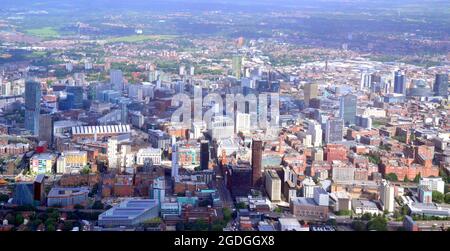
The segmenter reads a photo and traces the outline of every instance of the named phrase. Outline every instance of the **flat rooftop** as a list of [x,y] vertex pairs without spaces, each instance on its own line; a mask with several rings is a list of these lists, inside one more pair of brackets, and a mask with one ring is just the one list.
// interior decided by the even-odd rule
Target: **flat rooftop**
[[73,195],[81,195],[85,193],[89,193],[89,188],[85,187],[70,188],[60,187],[58,188],[52,188],[49,193],[48,196],[49,197],[54,197],[52,198],[59,197],[65,197]]
[[118,205],[106,211],[99,215],[99,220],[112,219],[131,219],[135,218],[149,210],[158,205],[158,201],[151,199],[129,199],[122,202]]

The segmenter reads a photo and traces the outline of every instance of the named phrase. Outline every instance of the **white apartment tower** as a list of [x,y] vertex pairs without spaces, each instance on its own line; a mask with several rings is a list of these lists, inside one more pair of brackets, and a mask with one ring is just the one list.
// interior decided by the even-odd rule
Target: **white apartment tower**
[[379,188],[380,198],[380,200],[382,203],[383,210],[390,212],[394,212],[395,205],[394,196],[394,186],[390,185],[388,181],[384,180],[382,180],[382,181]]

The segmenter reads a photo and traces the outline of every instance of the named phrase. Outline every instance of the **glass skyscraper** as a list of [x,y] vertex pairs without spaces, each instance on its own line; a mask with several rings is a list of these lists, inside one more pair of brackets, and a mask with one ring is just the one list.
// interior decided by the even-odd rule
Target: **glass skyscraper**
[[27,81],[25,84],[25,122],[24,120],[25,125],[25,129],[29,130],[33,135],[39,135],[39,122],[40,110],[41,88],[40,83],[33,81]]
[[394,93],[402,94],[406,94],[406,78],[404,74],[402,72],[398,71],[395,73],[394,82]]
[[115,90],[121,93],[122,92],[124,87],[124,83],[123,74],[121,70],[116,70],[112,69],[110,72],[110,81],[114,90]]
[[448,95],[448,87],[449,85],[448,74],[436,74],[435,82],[433,88],[433,90],[436,96],[440,96],[447,97]]
[[348,125],[355,124],[356,120],[357,106],[357,95],[348,94],[346,95],[341,97],[340,100],[340,118],[343,119],[345,124]]
[[68,86],[66,89],[67,93],[73,94],[73,99],[72,108],[75,109],[82,109],[83,107],[83,87],[79,86]]
[[335,142],[342,141],[344,132],[344,126],[343,119],[339,118],[329,118],[326,123],[325,134],[325,142],[327,143],[331,143]]

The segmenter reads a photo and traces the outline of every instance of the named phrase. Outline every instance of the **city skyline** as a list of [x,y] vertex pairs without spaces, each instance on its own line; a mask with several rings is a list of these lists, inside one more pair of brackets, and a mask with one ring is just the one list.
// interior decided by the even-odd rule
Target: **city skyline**
[[[188,232],[207,231],[241,238],[247,232],[258,232],[258,238],[243,238],[253,246],[281,245],[275,232],[300,231],[358,232],[363,231],[448,231],[450,227],[450,107],[449,98],[450,50],[450,5],[449,1],[325,0],[280,1],[172,0],[167,1],[61,0],[3,0],[0,12],[0,231],[62,231],[111,232],[176,231],[172,246],[215,247],[212,237],[191,238]],[[226,239],[226,246],[238,246],[235,239]]]

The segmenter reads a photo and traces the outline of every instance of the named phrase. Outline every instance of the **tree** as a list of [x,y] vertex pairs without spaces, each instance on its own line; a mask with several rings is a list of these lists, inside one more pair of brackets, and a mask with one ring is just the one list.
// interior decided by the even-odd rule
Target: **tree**
[[223,218],[226,223],[230,222],[232,219],[232,211],[228,208],[224,207],[226,208],[223,208]]
[[433,191],[432,194],[432,201],[436,203],[442,203],[444,200],[444,195],[441,193],[437,191]]
[[[450,176],[447,175],[446,171],[445,171],[442,169],[440,169],[439,172],[439,176],[442,177],[442,178],[445,183],[449,183],[450,181]],[[447,186],[446,187],[447,189]]]
[[393,181],[398,181],[398,176],[394,173],[390,173],[385,175],[386,180]]
[[48,219],[49,218],[51,218],[55,220],[56,221],[60,218],[60,214],[58,210],[54,209],[50,210],[51,211],[47,210]]
[[48,218],[45,222],[45,224],[46,226],[51,225],[55,225],[56,224],[56,220],[52,218]]
[[21,213],[17,213],[19,214],[16,214],[15,219],[15,225],[18,226],[24,223],[24,218]]
[[213,224],[211,227],[211,231],[223,231],[223,227],[224,229],[223,225],[219,224]]
[[415,177],[413,181],[413,182],[418,183],[419,183],[421,177],[421,173],[419,172]]
[[9,196],[5,194],[0,194],[0,202],[4,202],[4,203],[8,202],[9,198]]
[[197,231],[207,231],[209,227],[209,225],[205,220],[201,219],[197,219],[194,223],[192,227],[192,230]]
[[445,196],[445,200],[444,198],[445,203],[450,204],[450,193],[447,193]]
[[87,166],[86,166],[79,172],[82,174],[86,175],[90,173],[91,169]]
[[381,158],[377,155],[368,155],[368,158],[371,163],[378,165],[381,163]]
[[393,218],[396,219],[396,220],[401,218],[402,216],[402,215],[399,211],[395,210],[393,214]]
[[211,231],[223,231],[223,228],[227,227],[226,226],[226,222],[224,221],[217,220],[213,222],[211,226]]
[[364,224],[365,223],[359,220],[355,220],[357,221],[353,221],[352,224],[352,228],[356,231],[364,231],[366,227],[366,225]]
[[341,210],[337,212],[336,215],[345,216],[343,215],[347,216],[350,216],[352,214],[351,210]]
[[372,214],[368,213],[364,213],[361,217],[362,220],[371,220],[372,218]]
[[410,182],[410,181],[406,175],[405,176],[403,182]]
[[369,230],[382,231],[387,231],[387,221],[384,217],[380,216],[376,216],[376,217],[369,221],[367,225],[367,229]]
[[282,208],[278,207],[274,209],[274,212],[278,213],[282,213],[283,212]]
[[247,208],[247,204],[246,206],[245,202],[239,202],[236,206],[236,208],[240,209],[244,209]]
[[46,231],[51,231],[49,232],[56,231],[56,228],[54,224],[49,224],[47,225],[46,226]]

